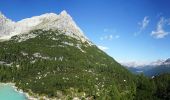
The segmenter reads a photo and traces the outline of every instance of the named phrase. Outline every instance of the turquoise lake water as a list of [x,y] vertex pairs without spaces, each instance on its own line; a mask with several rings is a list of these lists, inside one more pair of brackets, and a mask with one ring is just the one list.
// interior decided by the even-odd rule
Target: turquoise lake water
[[26,96],[23,94],[15,91],[13,87],[10,85],[9,84],[5,85],[4,84],[0,84],[0,100],[27,100]]

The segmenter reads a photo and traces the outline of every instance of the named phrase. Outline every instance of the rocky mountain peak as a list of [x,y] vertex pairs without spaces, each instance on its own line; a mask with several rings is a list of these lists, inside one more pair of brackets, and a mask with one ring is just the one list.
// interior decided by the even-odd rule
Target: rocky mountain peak
[[[54,13],[47,13],[39,16],[35,16],[30,18],[26,18],[21,20],[17,22],[13,22],[9,20],[7,23],[10,23],[6,25],[2,24],[0,26],[0,39],[11,39],[9,38],[15,35],[28,33],[32,30],[40,29],[47,30],[51,29],[55,30],[59,30],[66,34],[67,35],[75,38],[79,40],[86,41],[87,41],[87,39],[82,31],[76,24],[70,15],[64,10],[58,15]],[[0,24],[2,19],[4,18],[0,17]]]
[[62,16],[71,16],[66,12],[68,11],[64,10],[59,14]]

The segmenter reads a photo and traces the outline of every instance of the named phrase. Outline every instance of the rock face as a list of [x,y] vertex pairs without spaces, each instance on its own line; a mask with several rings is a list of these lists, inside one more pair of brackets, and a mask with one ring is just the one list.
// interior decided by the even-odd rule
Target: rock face
[[11,20],[6,18],[1,12],[0,15],[0,37],[7,36],[9,36],[12,32],[13,30],[14,32],[14,26],[15,22],[11,21]]
[[17,22],[14,22],[9,19],[8,19],[2,14],[0,14],[0,39],[9,39],[13,36],[15,35],[27,33],[31,31],[32,30],[40,29],[47,30],[51,29],[56,30],[60,30],[65,33],[65,34],[80,40],[84,41],[88,40],[87,39],[84,35],[82,31],[76,24],[73,20],[71,16],[65,11],[63,11],[58,15],[54,13],[49,13],[38,16],[30,17],[32,18],[27,18]]

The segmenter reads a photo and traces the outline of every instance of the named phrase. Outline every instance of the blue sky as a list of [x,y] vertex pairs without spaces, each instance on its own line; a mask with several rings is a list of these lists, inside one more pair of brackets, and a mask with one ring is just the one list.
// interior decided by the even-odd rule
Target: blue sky
[[6,16],[11,19],[15,21],[21,20],[21,19],[38,15],[51,12],[59,14],[62,10],[66,10],[73,18],[78,25],[84,32],[87,37],[94,43],[104,49],[107,53],[118,61],[125,62],[131,61],[144,62],[153,61],[159,59],[165,59],[170,57],[170,9],[170,1],[168,0],[11,0],[0,0],[0,11]]

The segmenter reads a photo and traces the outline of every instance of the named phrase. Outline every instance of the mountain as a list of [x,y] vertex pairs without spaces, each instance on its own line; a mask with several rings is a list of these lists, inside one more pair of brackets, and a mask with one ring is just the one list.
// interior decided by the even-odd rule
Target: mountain
[[0,37],[3,36],[9,36],[10,34],[8,33],[11,33],[14,28],[13,24],[15,23],[11,20],[9,19],[7,19],[0,11]]
[[161,64],[163,65],[156,66],[152,68],[151,69],[144,72],[144,74],[151,77],[151,76],[155,76],[166,73],[170,73],[170,64]]
[[135,92],[136,77],[132,74],[125,68],[118,63],[86,38],[84,34],[81,30],[76,24],[71,17],[65,10],[58,15],[53,13],[44,14],[30,18],[27,18],[17,22],[12,21],[8,19],[1,14],[2,18],[1,24],[2,26],[0,30],[1,41],[0,44],[0,82],[13,82],[17,87],[35,98],[41,99],[45,97],[52,99],[56,99],[67,100],[79,98],[80,99],[87,99],[91,100],[95,99],[106,100],[120,100],[125,99],[130,100],[134,98]]
[[[32,99],[39,100],[169,100],[169,87],[170,74],[165,74],[157,76],[153,78],[149,78],[142,75],[134,75],[124,67],[118,63],[111,57],[101,50],[87,38],[71,17],[65,10],[58,15],[53,13],[49,13],[38,16],[27,18],[17,22],[15,22],[7,18],[2,14],[0,14],[0,78],[0,82],[8,83],[10,82],[15,83],[15,85],[20,91],[20,89],[29,94]],[[162,63],[168,65],[169,60],[167,60]]]
[[78,39],[82,39],[82,41],[83,41],[87,40],[82,31],[75,23],[72,19],[70,15],[65,11],[63,11],[58,15],[54,13],[49,13],[38,16],[33,17],[31,18],[27,18],[17,22],[14,22],[9,19],[8,19],[3,15],[1,14],[0,16],[2,16],[2,21],[0,21],[0,24],[3,26],[1,30],[0,28],[0,39],[8,39],[15,35],[27,33],[31,31],[32,30],[42,29],[45,30],[53,29],[56,30],[56,29],[61,31],[65,33],[65,34]]
[[131,65],[132,66],[127,66],[128,69],[132,72],[136,74],[144,73],[143,74],[150,77],[155,76],[166,73],[170,73],[170,58],[166,59],[168,60],[158,60],[149,64],[139,66],[135,66]]
[[165,59],[165,62],[162,62],[166,65],[170,65],[170,59],[169,57],[166,61]]

